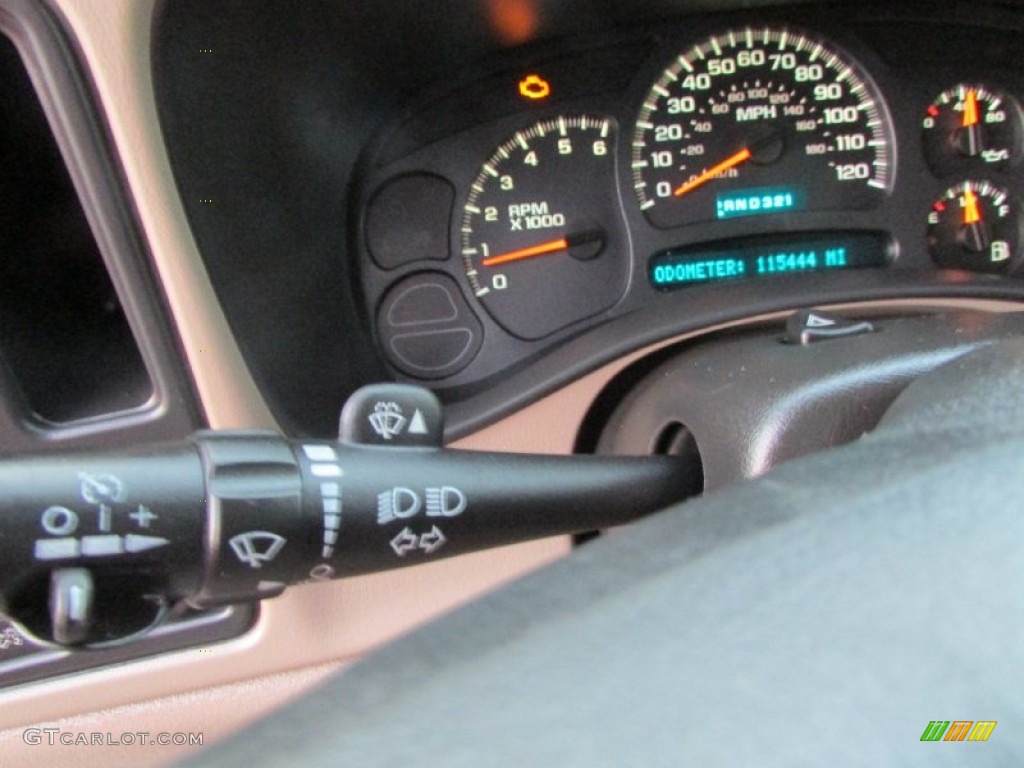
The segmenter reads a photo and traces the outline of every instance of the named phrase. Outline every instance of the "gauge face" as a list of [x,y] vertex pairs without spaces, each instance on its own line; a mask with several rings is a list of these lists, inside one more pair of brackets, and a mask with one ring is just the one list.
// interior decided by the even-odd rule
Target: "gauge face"
[[827,45],[790,30],[769,27],[735,29],[712,38],[679,55],[651,88],[641,108],[633,137],[632,170],[639,205],[654,226],[668,227],[709,220],[807,210],[873,207],[892,188],[894,163],[890,124],[881,98],[854,62]]
[[1001,169],[1009,165],[1019,157],[1021,149],[1021,112],[1017,103],[1009,96],[995,89],[978,84],[960,84],[941,93],[929,106],[923,122],[923,145],[926,158],[933,172],[940,176],[961,172],[970,172],[984,166]]
[[967,181],[950,188],[933,206],[929,215],[928,238],[929,249],[934,260],[940,267],[985,272],[1006,272],[1015,268],[1020,259],[1021,223],[1020,209],[1006,191],[986,181]]
[[470,288],[498,324],[517,337],[535,340],[612,306],[624,292],[628,274],[628,244],[614,180],[615,127],[610,119],[583,116],[560,116],[519,131],[502,144],[482,166],[464,206],[461,249]]

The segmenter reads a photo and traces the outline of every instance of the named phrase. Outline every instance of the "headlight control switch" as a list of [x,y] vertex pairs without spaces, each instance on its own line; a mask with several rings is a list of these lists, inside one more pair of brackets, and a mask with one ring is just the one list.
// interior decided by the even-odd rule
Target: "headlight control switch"
[[120,454],[88,454],[16,459],[0,462],[0,514],[5,522],[0,544],[0,609],[28,632],[57,644],[98,646],[143,633],[178,611],[274,597],[290,585],[426,563],[444,557],[554,535],[619,525],[694,494],[700,487],[699,472],[671,457],[539,456],[440,449],[443,420],[440,406],[432,392],[390,383],[358,391],[342,411],[340,441],[288,440],[273,432],[200,432],[191,441]]

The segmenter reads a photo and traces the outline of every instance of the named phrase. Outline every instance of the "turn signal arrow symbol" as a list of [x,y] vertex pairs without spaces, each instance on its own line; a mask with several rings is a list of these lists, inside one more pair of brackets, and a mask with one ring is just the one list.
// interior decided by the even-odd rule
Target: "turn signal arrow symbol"
[[420,536],[419,546],[427,555],[431,554],[441,548],[447,541],[441,530],[435,525],[431,531]]
[[419,548],[427,555],[432,554],[441,548],[448,541],[441,530],[435,524],[430,531],[418,536],[411,528],[406,527],[389,542],[391,547],[399,557],[404,557],[409,553]]
[[398,556],[403,557],[408,553],[416,549],[418,544],[419,538],[410,528],[406,527],[396,536],[390,541],[390,545]]

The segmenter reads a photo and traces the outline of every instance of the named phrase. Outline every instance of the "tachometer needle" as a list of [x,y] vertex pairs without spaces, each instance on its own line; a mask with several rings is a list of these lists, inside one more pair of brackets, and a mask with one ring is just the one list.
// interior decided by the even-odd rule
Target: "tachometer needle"
[[560,238],[532,246],[518,249],[485,258],[481,261],[484,266],[493,266],[568,249],[569,245],[567,238]]
[[743,148],[728,158],[708,169],[694,178],[684,183],[674,190],[674,196],[681,196],[702,185],[714,177],[747,161],[753,156],[750,148]]
[[481,262],[483,266],[489,267],[566,250],[575,246],[595,241],[601,240],[603,234],[599,231],[588,231],[552,240],[535,245],[509,251],[484,258]]

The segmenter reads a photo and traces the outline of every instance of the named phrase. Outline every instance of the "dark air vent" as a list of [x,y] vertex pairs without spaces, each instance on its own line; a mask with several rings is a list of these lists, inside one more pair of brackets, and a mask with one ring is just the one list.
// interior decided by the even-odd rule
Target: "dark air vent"
[[145,405],[153,393],[152,385],[62,158],[17,50],[8,39],[0,37],[0,360],[21,392],[22,401],[37,421],[65,423]]

